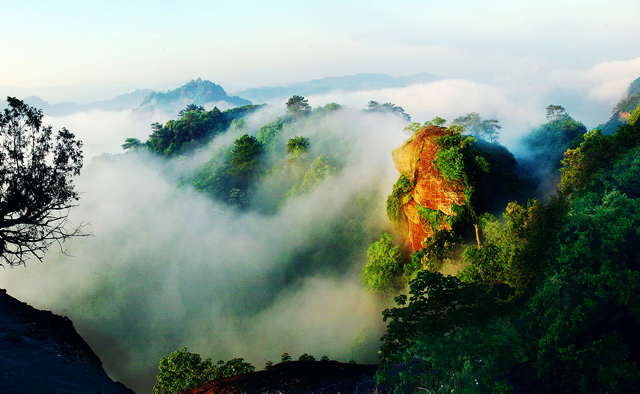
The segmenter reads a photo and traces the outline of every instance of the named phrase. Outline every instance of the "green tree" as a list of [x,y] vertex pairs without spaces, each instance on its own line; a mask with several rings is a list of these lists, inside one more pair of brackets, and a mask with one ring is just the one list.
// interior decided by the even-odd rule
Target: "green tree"
[[215,368],[210,359],[202,360],[199,354],[187,352],[187,348],[183,348],[178,351],[172,352],[167,359],[162,358],[159,363],[156,379],[153,389],[153,393],[177,393],[188,390],[201,385],[215,378]]
[[364,112],[383,112],[395,114],[400,116],[407,121],[411,121],[410,115],[406,113],[404,109],[401,107],[389,102],[382,104],[372,100],[367,104],[367,108]]
[[492,143],[496,141],[499,134],[499,130],[502,128],[499,124],[499,121],[495,119],[490,119],[488,120],[484,120],[480,123],[481,135],[487,139]]
[[342,106],[341,105],[334,102],[326,104],[323,108],[322,106],[322,111],[325,113],[333,112],[338,110],[342,108]]
[[419,122],[413,122],[403,128],[403,131],[411,135],[418,131],[419,130],[423,127]]
[[258,161],[259,157],[263,151],[262,145],[260,143],[255,137],[245,134],[234,141],[234,146],[231,153],[231,158],[229,170],[228,169],[229,174],[237,178],[247,179],[254,175],[258,168]]
[[444,118],[437,116],[432,119],[433,120],[427,121],[425,122],[425,126],[428,125],[444,126],[447,122]]
[[287,143],[287,153],[297,156],[303,153],[308,151],[310,144],[310,142],[308,138],[300,136],[295,136],[297,137],[290,138]]
[[25,264],[29,257],[34,257],[40,260],[51,244],[55,243],[60,244],[71,237],[81,235],[79,227],[67,228],[69,210],[76,206],[79,196],[70,177],[79,175],[83,163],[82,142],[75,139],[74,135],[65,128],[58,131],[53,142],[52,126],[42,126],[43,113],[14,97],[7,97],[8,107],[0,115],[0,264],[16,265]]
[[230,377],[255,371],[255,367],[251,364],[245,361],[244,358],[233,358],[226,361],[220,360],[214,369],[214,379],[220,379]]
[[314,361],[316,360],[314,356],[312,355],[306,354],[308,353],[303,353],[298,359],[298,361]]
[[286,352],[284,352],[281,356],[281,362],[285,362],[292,361],[292,357]]
[[402,274],[403,259],[399,247],[393,245],[392,239],[390,233],[382,233],[379,241],[374,242],[369,248],[367,252],[369,261],[364,268],[364,279],[368,286],[374,291],[382,293],[389,293],[398,289],[400,285],[399,280]]
[[336,168],[331,159],[327,155],[321,154],[316,158],[308,169],[303,175],[301,183],[295,185],[290,189],[289,193],[293,195],[297,194],[300,195],[308,192],[312,190],[325,180],[329,176],[335,172]]
[[125,140],[125,143],[121,145],[122,149],[126,151],[127,150],[132,149],[134,150],[141,147],[143,145],[139,139],[130,137]]
[[[380,383],[392,383],[396,393],[408,393],[423,390],[433,393],[491,391],[495,383],[494,373],[503,371],[504,366],[509,364],[520,342],[507,320],[489,319],[502,311],[501,302],[510,294],[504,286],[484,286],[476,284],[465,284],[457,278],[421,270],[410,284],[410,297],[401,294],[394,299],[399,306],[383,311],[383,320],[388,323],[379,354],[381,361],[377,376]],[[493,338],[481,335],[485,327],[490,327],[501,334]]]
[[637,293],[640,289],[640,255],[637,246],[640,241],[640,201],[615,190],[603,193],[588,192],[582,197],[573,200],[560,236],[557,257],[553,260],[547,277],[529,303],[522,320],[528,323],[527,333],[531,344],[531,356],[539,378],[548,389],[566,392],[634,392],[640,382],[640,369],[636,361],[640,355],[635,334],[640,328],[640,307],[637,301]]
[[482,121],[480,115],[476,112],[472,112],[454,119],[453,124],[463,126],[463,127],[467,134],[471,135],[478,138],[482,136],[482,132],[481,125]]
[[567,118],[568,116],[564,107],[560,105],[550,105],[546,107],[546,115],[547,119],[551,122],[556,122]]
[[304,96],[295,95],[288,99],[286,103],[287,112],[293,115],[302,115],[307,114],[311,112],[311,107],[308,103],[308,100],[303,97]]
[[202,360],[200,354],[187,352],[187,348],[183,348],[178,351],[173,351],[167,359],[163,358],[159,361],[158,371],[153,389],[153,393],[179,393],[202,385],[212,380],[225,378],[255,371],[255,367],[241,358],[233,358],[226,361],[220,360],[214,366],[210,359]]
[[199,106],[195,104],[188,104],[186,107],[178,112],[178,117],[181,118],[188,112],[194,111],[200,113],[201,113],[205,112],[205,108],[203,106]]

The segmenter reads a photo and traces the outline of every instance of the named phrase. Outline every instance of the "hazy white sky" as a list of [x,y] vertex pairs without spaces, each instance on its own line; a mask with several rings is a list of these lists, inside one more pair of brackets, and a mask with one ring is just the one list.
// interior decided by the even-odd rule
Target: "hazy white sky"
[[231,91],[242,88],[287,83],[329,76],[371,72],[398,75],[426,72],[485,83],[523,78],[533,74],[548,75],[559,70],[587,70],[602,62],[626,60],[640,56],[640,26],[637,22],[640,6],[638,0],[606,0],[472,1],[468,0],[432,1],[329,0],[314,2],[288,1],[147,1],[60,1],[36,0],[22,2],[0,0],[0,86],[24,88],[81,85],[117,86],[120,93],[135,88],[170,88],[197,77],[213,80]]

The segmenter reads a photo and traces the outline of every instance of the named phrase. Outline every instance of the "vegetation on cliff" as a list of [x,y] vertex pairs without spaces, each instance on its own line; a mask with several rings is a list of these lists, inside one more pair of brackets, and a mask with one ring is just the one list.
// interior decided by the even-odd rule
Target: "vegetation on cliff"
[[[619,128],[615,135],[607,136],[595,131],[584,135],[576,148],[566,150],[562,169],[561,194],[544,204],[533,199],[524,205],[513,202],[508,204],[502,221],[488,213],[480,217],[481,245],[467,245],[459,258],[468,266],[455,278],[419,269],[409,284],[410,296],[396,296],[397,307],[386,310],[383,317],[389,322],[381,352],[380,381],[395,384],[397,392],[431,391],[506,392],[534,389],[567,392],[631,392],[640,382],[640,349],[635,333],[640,327],[640,311],[633,295],[640,289],[640,255],[635,247],[640,241],[640,188],[639,177],[640,122],[635,121]],[[574,122],[560,115],[558,122]]]

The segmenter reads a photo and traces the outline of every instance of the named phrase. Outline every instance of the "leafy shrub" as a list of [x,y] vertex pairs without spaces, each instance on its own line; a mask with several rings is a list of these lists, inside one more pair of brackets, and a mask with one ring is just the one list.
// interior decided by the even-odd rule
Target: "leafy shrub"
[[243,358],[234,358],[225,362],[221,360],[214,366],[210,359],[202,360],[199,354],[187,352],[187,348],[183,348],[178,351],[172,352],[167,359],[163,358],[160,360],[158,368],[159,372],[156,376],[156,381],[153,387],[153,393],[176,393],[188,390],[206,383],[212,380],[233,376],[240,374],[254,371],[255,369],[250,363],[245,362]]
[[285,362],[292,361],[292,357],[286,352],[284,352],[281,356],[281,362]]
[[308,353],[303,353],[298,359],[298,361],[314,361],[316,360],[314,356],[312,355],[306,354]]
[[379,241],[373,243],[367,251],[369,262],[364,268],[364,276],[366,284],[374,291],[382,293],[387,293],[398,288],[399,284],[397,279],[402,272],[402,256],[399,248],[392,245],[392,239],[390,233],[382,233]]
[[406,176],[403,173],[399,178],[393,187],[392,193],[387,197],[386,208],[387,215],[391,222],[397,227],[404,222],[404,214],[402,211],[402,207],[406,201],[410,196],[409,194],[412,188],[412,185]]

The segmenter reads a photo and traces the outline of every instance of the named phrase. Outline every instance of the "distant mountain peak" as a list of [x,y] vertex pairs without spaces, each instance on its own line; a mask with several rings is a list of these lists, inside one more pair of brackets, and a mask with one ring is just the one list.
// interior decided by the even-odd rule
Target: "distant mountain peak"
[[250,105],[251,101],[242,98],[237,96],[229,96],[221,86],[208,80],[198,78],[191,80],[178,88],[164,92],[154,92],[150,94],[144,99],[139,108],[169,107],[172,109],[180,109],[189,104],[203,105],[218,102],[226,102],[233,106],[239,106]]

